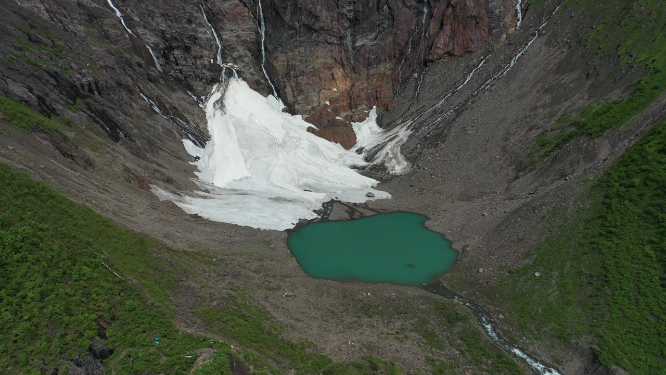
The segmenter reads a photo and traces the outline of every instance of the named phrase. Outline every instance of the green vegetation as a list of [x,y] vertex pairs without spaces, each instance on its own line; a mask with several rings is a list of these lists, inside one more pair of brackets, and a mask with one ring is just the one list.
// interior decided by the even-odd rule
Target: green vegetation
[[543,7],[545,3],[545,0],[533,0],[529,5],[530,10],[535,10],[539,9]]
[[[308,343],[292,343],[283,338],[284,329],[272,322],[264,312],[254,307],[240,294],[230,294],[222,308],[198,308],[197,312],[209,330],[241,347],[235,349],[219,340],[179,333],[173,323],[174,310],[170,302],[178,273],[165,259],[191,258],[196,255],[177,252],[163,247],[151,238],[123,229],[85,206],[73,203],[42,184],[0,164],[0,253],[0,367],[18,375],[47,372],[68,373],[66,361],[87,355],[91,342],[106,337],[103,343],[113,353],[103,364],[119,374],[184,374],[193,369],[201,348],[213,348],[216,352],[202,365],[197,365],[195,374],[231,374],[230,358],[239,358],[253,369],[253,373],[281,373],[288,369],[297,369],[299,373],[348,374],[399,374],[395,363],[369,356],[363,362],[346,365],[332,362],[328,357],[308,352]],[[108,322],[108,329],[100,328]]]
[[663,122],[623,155],[595,186],[595,193],[604,194],[600,213],[594,220],[595,234],[588,245],[603,257],[604,287],[599,291],[608,306],[609,316],[600,335],[600,360],[605,363],[614,363],[633,372],[666,372],[666,279],[666,122]]
[[[174,284],[174,271],[151,255],[158,244],[149,238],[131,233],[82,205],[74,204],[45,186],[7,168],[0,166],[0,256],[0,302],[0,366],[16,373],[30,373],[60,367],[63,359],[86,355],[91,341],[100,333],[97,317],[109,322],[107,347],[116,350],[110,360],[117,360],[115,370],[122,374],[143,373],[182,373],[192,367],[193,359],[184,358],[182,354],[206,346],[205,338],[179,334],[171,322],[170,297],[169,290]],[[124,279],[116,277],[102,262],[120,274]],[[160,344],[155,346],[154,337],[160,337]],[[131,282],[140,277],[141,283]]]
[[232,375],[232,371],[231,364],[229,361],[229,357],[233,357],[233,353],[228,346],[225,350],[217,351],[206,361],[201,365],[197,369],[195,373],[198,375]]
[[537,139],[536,149],[530,154],[530,161],[526,168],[560,150],[572,140],[582,136],[599,137],[610,129],[618,129],[627,123],[630,119],[644,111],[654,99],[666,90],[666,40],[663,36],[666,25],[666,6],[663,1],[648,0],[637,2],[618,1],[601,3],[588,0],[567,0],[566,4],[578,10],[585,21],[596,24],[588,39],[588,46],[599,53],[612,54],[625,57],[622,64],[641,66],[644,70],[644,75],[633,84],[633,92],[626,100],[600,100],[581,110],[576,115],[564,114],[551,129],[541,134]]
[[394,362],[387,361],[371,356],[362,357],[368,363],[357,363],[349,365],[334,363],[327,357],[323,355],[307,352],[307,343],[294,343],[283,338],[284,329],[269,320],[265,313],[255,308],[244,298],[237,296],[234,298],[225,298],[217,302],[225,308],[214,308],[208,307],[196,309],[196,315],[202,319],[207,330],[241,346],[252,348],[253,352],[243,356],[247,363],[260,373],[280,374],[289,369],[293,369],[300,373],[325,374],[400,374]]
[[67,129],[58,122],[64,122],[69,125],[73,124],[72,120],[64,117],[59,117],[57,122],[50,119],[29,107],[6,97],[0,95],[0,111],[5,116],[2,120],[12,125],[25,131],[30,132],[32,127],[36,127],[43,130],[64,130]]
[[[666,371],[666,223],[666,122],[662,122],[627,151],[578,201],[584,208],[550,233],[542,245],[531,254],[533,262],[510,275],[498,292],[505,295],[515,316],[511,318],[526,336],[538,328],[566,341],[574,341],[587,337],[593,338],[599,360],[606,365],[615,364],[633,373],[662,373]],[[552,212],[545,220],[554,220],[564,212]],[[534,271],[542,272],[541,278],[534,277]]]
[[317,373],[332,362],[323,355],[308,353],[303,346],[293,343],[282,338],[283,329],[270,321],[266,315],[242,300],[234,300],[228,299],[224,301],[225,308],[198,308],[196,314],[204,320],[207,330],[222,335],[231,341],[246,347],[251,347],[264,358],[270,359],[276,363],[284,363],[285,368],[294,369],[310,373]]

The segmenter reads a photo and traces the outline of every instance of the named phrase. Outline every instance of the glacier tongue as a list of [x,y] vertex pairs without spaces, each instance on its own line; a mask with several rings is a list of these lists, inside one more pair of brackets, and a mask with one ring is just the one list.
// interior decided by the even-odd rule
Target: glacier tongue
[[203,190],[189,195],[178,195],[153,186],[153,191],[161,200],[171,200],[186,212],[213,220],[264,229],[282,230],[291,228],[301,219],[312,219],[317,217],[313,210],[321,208],[322,203],[332,199],[355,203],[367,201],[366,193],[373,192],[374,199],[391,198],[389,193],[372,189],[379,182],[359,174],[349,167],[368,165],[358,154],[307,132],[309,125],[300,117],[281,112],[276,99],[261,96],[240,79],[231,78],[226,85],[216,85],[204,106],[211,139],[202,150],[187,140],[183,140],[187,152],[198,159],[193,164],[198,167],[196,183]]

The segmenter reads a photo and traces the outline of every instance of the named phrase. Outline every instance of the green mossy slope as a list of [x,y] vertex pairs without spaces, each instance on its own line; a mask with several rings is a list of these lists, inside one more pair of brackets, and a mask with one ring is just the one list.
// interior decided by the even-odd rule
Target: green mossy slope
[[[586,337],[590,338],[601,363],[608,365],[616,365],[636,374],[666,373],[666,122],[662,122],[626,151],[578,201],[581,210],[550,232],[541,246],[528,255],[534,259],[531,263],[508,276],[499,290],[506,298],[507,310],[513,314],[519,329],[526,335],[539,331],[544,338],[552,335],[564,341],[577,341]],[[544,220],[551,220],[565,214],[555,207]],[[536,270],[543,273],[538,279],[533,276]]]
[[587,107],[564,115],[547,131],[537,137],[536,148],[530,155],[529,167],[560,150],[574,139],[583,136],[597,138],[610,129],[619,129],[631,119],[643,112],[666,88],[666,2],[653,0],[633,1],[619,1],[565,0],[565,6],[576,11],[583,20],[583,24],[593,24],[587,40],[587,47],[599,54],[618,56],[622,58],[621,66],[633,65],[640,66],[644,71],[643,76],[634,82],[632,95],[623,100],[613,100],[603,98]]

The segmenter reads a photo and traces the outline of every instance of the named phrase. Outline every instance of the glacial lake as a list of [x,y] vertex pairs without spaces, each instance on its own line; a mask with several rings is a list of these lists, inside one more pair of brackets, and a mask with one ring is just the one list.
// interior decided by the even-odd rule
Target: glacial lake
[[380,214],[364,218],[346,221],[332,221],[313,223],[300,228],[290,235],[287,241],[287,245],[305,272],[316,278],[344,281],[384,282],[405,285],[431,284],[434,277],[450,270],[456,261],[458,254],[442,235],[429,230],[424,226],[428,218],[422,215],[404,212],[398,212],[387,214]]

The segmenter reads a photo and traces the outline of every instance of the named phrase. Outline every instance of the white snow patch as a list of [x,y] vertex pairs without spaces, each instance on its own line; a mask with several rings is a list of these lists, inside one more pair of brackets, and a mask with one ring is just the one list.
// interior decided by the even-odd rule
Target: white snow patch
[[[274,109],[280,112],[284,112],[283,111],[286,107],[282,101],[281,99],[277,98],[273,95],[269,95],[266,99],[269,105]],[[301,118],[300,114],[298,117]]]
[[412,131],[408,128],[411,122],[399,125],[388,131],[380,128],[376,123],[377,115],[375,106],[369,113],[368,117],[363,122],[357,123],[351,123],[357,138],[357,143],[353,149],[354,151],[362,149],[364,156],[374,155],[372,158],[372,164],[384,164],[391,174],[403,174],[409,171],[411,166],[401,153],[400,148],[407,140]]
[[307,132],[311,125],[298,116],[292,116],[276,108],[278,100],[264,97],[254,91],[242,80],[231,78],[225,91],[223,84],[215,86],[204,107],[211,139],[202,150],[187,140],[183,140],[187,153],[199,159],[194,163],[198,168],[196,183],[202,190],[191,194],[179,195],[168,192],[153,185],[151,190],[162,200],[171,200],[189,214],[197,214],[208,219],[263,229],[282,230],[291,228],[301,219],[312,219],[317,217],[313,210],[321,208],[322,203],[334,198],[349,202],[360,203],[369,200],[366,194],[371,191],[376,199],[391,198],[389,193],[372,189],[379,182],[359,174],[349,167],[367,165],[358,154]]

